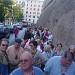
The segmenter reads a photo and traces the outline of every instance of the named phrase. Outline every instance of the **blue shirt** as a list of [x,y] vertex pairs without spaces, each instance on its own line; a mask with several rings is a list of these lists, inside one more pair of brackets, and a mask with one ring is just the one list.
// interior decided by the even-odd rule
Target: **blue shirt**
[[4,75],[8,75],[8,65],[7,65],[0,63],[0,74]]
[[[44,71],[48,73],[48,75],[62,75],[61,72],[61,63],[60,62],[61,56],[55,56],[51,58],[50,58],[48,62],[47,62],[45,66]],[[64,75],[75,75],[75,62],[72,62],[68,68],[67,74]]]
[[[20,66],[19,68],[14,70],[10,75],[23,75],[22,68]],[[34,73],[34,75],[44,75],[43,71],[39,68],[35,67],[33,67]]]

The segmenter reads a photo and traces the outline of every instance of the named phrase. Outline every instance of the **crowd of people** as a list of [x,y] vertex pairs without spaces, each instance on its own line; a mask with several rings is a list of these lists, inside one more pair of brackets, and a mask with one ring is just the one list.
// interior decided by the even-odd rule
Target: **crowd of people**
[[75,45],[72,45],[68,47],[68,50],[64,51],[63,48],[63,44],[61,42],[57,43],[56,44],[56,48],[53,44],[53,40],[54,38],[52,32],[50,32],[48,28],[43,28],[40,26],[31,26],[33,27],[28,26],[25,32],[25,34],[23,39],[17,38],[15,38],[15,41],[13,45],[9,46],[9,42],[8,39],[5,38],[1,39],[0,44],[0,75],[75,75]]

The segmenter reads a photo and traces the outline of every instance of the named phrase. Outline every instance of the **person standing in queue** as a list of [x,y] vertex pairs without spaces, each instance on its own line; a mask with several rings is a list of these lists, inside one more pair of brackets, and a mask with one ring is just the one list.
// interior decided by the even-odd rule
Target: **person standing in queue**
[[74,56],[72,52],[68,51],[67,51],[62,55],[64,56],[55,56],[49,59],[46,64],[44,70],[44,75],[75,75],[75,62],[73,60]]
[[13,31],[15,35],[15,40],[17,38],[19,31],[19,30],[15,25],[14,30],[15,31]]
[[10,75],[44,75],[43,71],[39,68],[33,66],[33,58],[31,52],[30,53],[28,49],[27,52],[25,49],[25,52],[20,55],[20,61],[19,65],[20,67],[16,69],[12,72],[11,73]]
[[18,67],[20,54],[21,54],[25,51],[24,50],[21,46],[21,44],[22,40],[20,38],[16,38],[15,41],[14,45],[9,46],[6,52],[7,52],[8,57],[10,61],[10,72],[17,68]]
[[9,71],[9,64],[10,62],[7,55],[6,51],[8,47],[9,42],[8,39],[4,38],[2,40],[1,38],[0,47],[0,74],[3,75],[8,75]]

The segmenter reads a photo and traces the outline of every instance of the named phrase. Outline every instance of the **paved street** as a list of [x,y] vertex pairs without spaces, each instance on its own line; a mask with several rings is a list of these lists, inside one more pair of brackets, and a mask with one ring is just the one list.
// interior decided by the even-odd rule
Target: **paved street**
[[[14,43],[15,39],[15,35],[13,34],[11,34],[9,38],[9,45],[12,45]],[[24,37],[25,29],[24,27],[23,30],[19,30],[18,37],[22,39]]]

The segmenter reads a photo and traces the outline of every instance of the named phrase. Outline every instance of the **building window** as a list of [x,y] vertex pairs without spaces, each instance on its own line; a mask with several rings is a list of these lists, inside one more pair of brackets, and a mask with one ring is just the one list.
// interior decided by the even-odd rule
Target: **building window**
[[39,16],[36,17],[39,18]]
[[33,12],[33,14],[36,14],[36,12]]
[[35,7],[34,10],[36,10]]
[[18,2],[21,3],[21,1]]
[[28,20],[31,21],[31,19]]
[[27,18],[27,15],[26,16]]
[[32,17],[35,18],[35,16]]
[[31,17],[31,15],[28,16]]
[[34,24],[34,19],[33,22]]
[[39,11],[39,8],[36,10]]
[[23,13],[23,8],[22,11]]
[[22,2],[22,7],[26,6],[25,5],[25,2]]
[[31,15],[31,12],[30,13]]
[[22,14],[23,16],[23,11]]
[[38,13],[37,11],[37,15],[40,15],[39,11]]
[[32,8],[32,3],[31,6]]
[[28,14],[28,11],[26,11],[26,14]]
[[28,4],[27,5],[28,7]]
[[32,8],[29,9],[32,10]]
[[31,2],[32,4],[32,1]]

